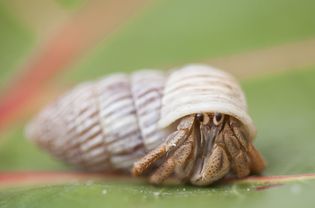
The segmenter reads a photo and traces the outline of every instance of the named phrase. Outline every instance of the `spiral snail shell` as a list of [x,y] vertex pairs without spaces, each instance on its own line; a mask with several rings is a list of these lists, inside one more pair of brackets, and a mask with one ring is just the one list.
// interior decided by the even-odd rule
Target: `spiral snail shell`
[[135,175],[150,175],[150,182],[159,184],[173,174],[180,180],[197,185],[208,185],[219,179],[231,174],[241,178],[253,173],[260,173],[264,168],[264,161],[252,143],[256,133],[255,127],[248,113],[245,97],[238,83],[230,74],[205,65],[189,65],[172,71],[168,74],[155,70],[147,70],[136,72],[130,75],[122,74],[115,74],[95,81],[81,84],[70,91],[45,108],[27,127],[26,131],[27,137],[57,157],[66,162],[89,171],[110,171],[117,170],[131,172]]

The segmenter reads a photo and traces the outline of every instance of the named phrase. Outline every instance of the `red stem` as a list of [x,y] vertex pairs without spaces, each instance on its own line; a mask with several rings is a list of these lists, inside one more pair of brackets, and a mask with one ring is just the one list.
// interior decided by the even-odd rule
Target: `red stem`
[[[120,175],[115,173],[98,174],[94,173],[72,172],[0,172],[0,187],[14,186],[23,185],[45,184],[50,183],[50,184],[61,183],[67,183],[73,181],[105,180],[115,178],[121,180],[121,179],[126,180],[131,179],[131,176],[124,175]],[[229,184],[249,184],[256,185],[256,190],[261,190],[272,187],[284,184],[290,182],[310,180],[315,180],[315,173],[310,174],[287,175],[273,176],[251,176],[243,179],[227,180],[222,183]]]
[[68,68],[71,63],[85,52],[89,48],[106,35],[112,32],[142,5],[146,1],[142,0],[127,0],[121,1],[117,0],[115,1],[92,1],[85,8],[72,18],[70,22],[65,25],[51,40],[47,42],[39,52],[22,71],[24,72],[18,80],[10,86],[6,92],[0,97],[0,131],[9,122],[18,116],[25,105],[27,105],[29,100],[34,99],[37,94],[39,94],[44,85],[58,73]]

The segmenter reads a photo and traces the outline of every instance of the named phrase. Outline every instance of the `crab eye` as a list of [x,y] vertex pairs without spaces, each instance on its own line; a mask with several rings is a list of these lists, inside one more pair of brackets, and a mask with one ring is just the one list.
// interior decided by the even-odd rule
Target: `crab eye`
[[200,122],[204,122],[203,121],[204,118],[202,113],[197,113],[196,115],[196,119]]
[[223,115],[220,113],[215,113],[213,119],[213,123],[217,126],[222,123],[222,122],[224,119],[224,115]]
[[199,113],[195,115],[197,116],[196,117],[199,122],[205,125],[209,122],[210,119],[208,115],[204,113]]

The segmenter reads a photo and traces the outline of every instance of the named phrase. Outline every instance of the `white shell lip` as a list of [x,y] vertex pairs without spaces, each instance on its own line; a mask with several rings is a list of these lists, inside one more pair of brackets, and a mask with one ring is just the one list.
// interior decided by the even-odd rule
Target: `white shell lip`
[[[161,118],[159,121],[159,127],[164,128],[168,127],[179,119],[185,116],[202,112],[213,113],[218,112],[235,117],[237,119],[243,123],[247,129],[252,140],[256,134],[256,128],[251,118],[247,112],[247,107],[245,97],[238,83],[234,77],[228,73],[206,65],[192,64],[175,71],[171,74],[165,86],[164,92],[165,92],[162,102]],[[193,78],[198,81],[198,77],[203,80],[207,77],[209,77],[207,86],[200,86],[210,91],[207,92],[202,92],[197,90],[190,93],[189,94],[184,91],[180,92],[183,89],[174,89],[174,86],[181,82],[185,84],[184,78]],[[231,84],[235,86],[234,93],[231,88],[225,86],[224,82]],[[197,81],[194,85],[201,85]],[[188,80],[186,84],[191,84]],[[170,89],[174,90],[170,94]],[[219,89],[215,88],[219,87]]]

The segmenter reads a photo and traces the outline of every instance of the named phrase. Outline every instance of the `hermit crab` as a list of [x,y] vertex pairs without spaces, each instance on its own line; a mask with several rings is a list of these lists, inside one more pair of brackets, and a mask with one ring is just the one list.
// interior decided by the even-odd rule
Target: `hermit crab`
[[146,175],[151,183],[160,184],[166,179],[173,176],[183,182],[201,186],[208,185],[227,176],[232,176],[240,178],[253,174],[258,174],[262,172],[265,166],[264,160],[252,143],[256,133],[255,127],[248,113],[245,97],[237,81],[230,74],[206,65],[194,64],[171,70],[168,74],[157,70],[141,70],[130,75],[124,74],[116,74],[91,82],[84,83],[76,87],[49,105],[31,121],[26,130],[27,137],[57,157],[68,163],[89,171],[114,171],[131,172],[134,176]]

